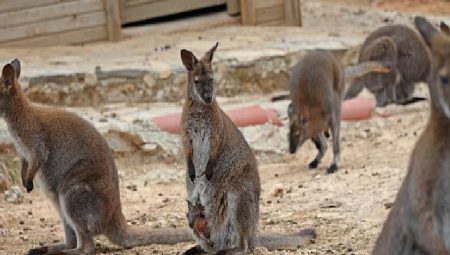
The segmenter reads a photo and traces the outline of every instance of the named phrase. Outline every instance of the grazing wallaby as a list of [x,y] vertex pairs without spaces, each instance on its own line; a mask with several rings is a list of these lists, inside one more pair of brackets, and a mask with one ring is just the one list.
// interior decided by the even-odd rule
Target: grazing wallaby
[[325,135],[331,130],[333,142],[333,149],[334,157],[330,166],[327,170],[327,173],[334,173],[338,168],[340,157],[340,128],[341,106],[343,94],[345,86],[344,77],[347,76],[347,79],[352,79],[368,72],[386,72],[390,70],[389,67],[377,62],[368,62],[346,69],[345,75],[339,62],[331,53],[324,51],[314,51],[306,54],[294,67],[291,73],[289,82],[290,90],[291,102],[288,107],[288,115],[290,123],[289,140],[289,149],[290,153],[295,153],[300,146],[308,139],[312,139],[316,147],[319,151],[315,159],[309,163],[309,168],[317,168],[327,149]]
[[189,200],[199,202],[203,208],[201,214],[205,221],[206,225],[205,235],[200,236],[194,230],[194,236],[199,245],[188,250],[184,254],[200,254],[205,252],[215,254],[226,254],[245,253],[254,249],[255,245],[267,246],[274,249],[281,248],[296,248],[314,238],[314,230],[307,232],[291,235],[256,236],[259,213],[260,180],[255,157],[251,149],[242,134],[225,113],[221,109],[215,99],[216,89],[211,62],[218,43],[201,58],[197,59],[192,52],[185,49],[181,50],[181,58],[188,74],[187,92],[182,115],[182,133],[183,145],[187,163],[187,188]]
[[21,89],[18,81],[21,69],[19,61],[16,59],[3,67],[0,83],[0,114],[6,120],[9,131],[13,138],[16,149],[22,161],[22,182],[28,192],[32,192],[35,180],[56,208],[60,216],[65,231],[64,244],[50,245],[35,249],[31,249],[27,254],[94,254],[95,250],[93,236],[100,234],[104,234],[112,241],[122,247],[129,247],[154,243],[169,244],[192,240],[189,229],[184,230],[148,230],[129,227],[122,213],[119,190],[118,175],[111,151],[104,139],[94,127],[86,121],[74,114],[62,110],[32,105],[28,100]]
[[403,25],[388,25],[380,28],[371,33],[365,40],[360,49],[358,62],[371,61],[376,61],[388,63],[393,67],[390,73],[370,73],[354,80],[346,92],[345,99],[355,97],[365,87],[376,96],[377,106],[382,107],[390,103],[405,105],[426,99],[419,97],[412,97],[415,87],[415,83],[420,82],[425,82],[429,74],[430,70],[431,60],[424,43],[422,39],[413,29]]
[[431,113],[427,126],[416,144],[411,156],[408,172],[400,188],[393,206],[384,225],[373,251],[373,255],[389,255],[404,254],[425,255],[450,254],[450,132],[450,86],[449,82],[450,76],[450,32],[446,30],[445,24],[441,25],[441,33],[422,17],[415,17],[415,25],[431,48],[434,57],[431,74],[428,80],[431,102]]

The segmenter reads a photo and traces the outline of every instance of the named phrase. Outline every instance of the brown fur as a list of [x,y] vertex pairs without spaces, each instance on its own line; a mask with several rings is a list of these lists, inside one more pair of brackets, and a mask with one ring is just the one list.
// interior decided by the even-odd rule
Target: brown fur
[[428,76],[430,72],[431,62],[430,56],[425,44],[418,34],[409,27],[401,25],[388,25],[380,28],[371,33],[362,44],[359,55],[358,62],[371,61],[377,61],[386,63],[392,66],[392,71],[388,73],[371,73],[354,80],[347,91],[345,98],[348,99],[356,96],[365,87],[376,96],[377,106],[384,106],[390,103],[407,104],[422,100],[424,98],[412,98],[416,82],[426,82]]
[[22,160],[22,181],[28,192],[32,191],[36,181],[52,202],[60,215],[65,234],[65,244],[49,245],[41,248],[29,250],[28,254],[94,254],[95,250],[93,236],[101,234],[105,234],[115,243],[123,247],[129,247],[154,243],[173,243],[191,240],[188,230],[178,232],[167,230],[151,230],[132,228],[128,226],[122,212],[121,205],[117,170],[110,150],[105,140],[93,126],[83,119],[72,113],[57,109],[37,106],[31,104],[23,93],[18,82],[20,71],[20,64],[19,60],[14,60],[9,64],[5,65],[2,72],[0,87],[0,113],[7,123],[18,153]]
[[188,201],[197,202],[204,208],[202,213],[206,220],[209,239],[194,232],[194,236],[199,245],[188,250],[184,254],[198,254],[206,252],[213,254],[226,254],[245,253],[252,250],[256,245],[269,246],[265,240],[271,240],[274,248],[277,248],[277,238],[285,245],[287,240],[292,248],[308,242],[312,237],[312,233],[289,236],[281,236],[268,237],[260,242],[256,234],[259,215],[260,180],[255,157],[250,147],[241,133],[230,119],[220,108],[215,99],[215,84],[211,62],[218,43],[201,59],[197,59],[191,51],[181,50],[181,59],[188,72],[188,81],[186,99],[183,109],[182,118],[182,140],[187,163],[187,185]]
[[415,21],[416,25],[421,34],[430,46],[434,56],[432,72],[428,80],[432,104],[430,118],[423,133],[417,142],[412,154],[407,174],[374,248],[373,254],[380,255],[402,254],[423,255],[450,255],[450,131],[450,114],[447,109],[450,105],[450,91],[448,81],[450,77],[450,35],[445,35],[445,30],[441,33],[436,30],[423,17],[417,17]]

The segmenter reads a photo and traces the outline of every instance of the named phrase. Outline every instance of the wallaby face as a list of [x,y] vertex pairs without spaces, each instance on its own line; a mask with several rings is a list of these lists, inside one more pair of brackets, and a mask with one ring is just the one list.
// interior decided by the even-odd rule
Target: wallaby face
[[4,66],[0,80],[0,112],[6,122],[17,152],[22,164],[21,172],[22,182],[28,193],[33,191],[35,182],[52,203],[60,216],[64,231],[64,243],[47,245],[29,250],[27,254],[31,255],[46,254],[76,255],[81,254],[91,255],[95,253],[94,236],[103,234],[116,244],[122,247],[130,247],[155,243],[174,243],[192,240],[189,229],[173,231],[169,230],[155,231],[148,229],[139,229],[128,226],[121,209],[118,174],[111,151],[102,135],[89,123],[75,114],[54,108],[37,106],[30,103],[21,89],[18,79],[21,69],[19,60],[15,60]]
[[184,49],[181,51],[181,55],[182,61],[184,65],[189,72],[188,85],[191,88],[188,90],[193,92],[194,98],[206,104],[211,104],[214,98],[215,94],[215,82],[212,68],[211,63],[215,50],[217,49],[218,43],[207,52],[202,59],[198,60],[193,53]]
[[308,130],[308,121],[306,116],[299,116],[296,112],[291,102],[288,107],[288,115],[290,124],[289,135],[289,150],[291,154],[295,154],[297,150],[310,136]]

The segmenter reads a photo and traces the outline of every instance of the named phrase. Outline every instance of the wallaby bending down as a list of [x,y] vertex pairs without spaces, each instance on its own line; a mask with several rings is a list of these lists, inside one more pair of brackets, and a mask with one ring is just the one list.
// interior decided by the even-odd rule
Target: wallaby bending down
[[346,92],[345,99],[353,98],[361,92],[364,87],[374,94],[377,102],[377,106],[382,107],[390,103],[405,105],[426,99],[419,97],[412,97],[415,87],[415,83],[420,82],[426,82],[430,72],[431,60],[426,48],[426,46],[422,39],[413,29],[403,25],[388,25],[380,28],[371,33],[365,40],[360,49],[358,62],[371,61],[377,61],[386,63],[392,66],[391,72],[387,73],[370,73],[354,80]]
[[373,255],[398,255],[402,254],[421,255],[439,255],[450,254],[450,132],[450,86],[449,82],[450,76],[450,31],[445,24],[441,24],[441,33],[437,30],[422,17],[415,17],[415,25],[431,48],[434,58],[431,74],[428,80],[431,102],[431,113],[427,126],[416,144],[411,156],[408,172],[403,182],[373,251]]
[[33,191],[34,181],[38,184],[52,202],[59,214],[64,228],[64,244],[48,245],[43,247],[29,250],[28,254],[95,254],[95,249],[93,237],[99,234],[104,234],[113,242],[123,247],[129,247],[154,243],[169,244],[192,240],[189,229],[181,230],[149,230],[138,228],[131,228],[127,223],[122,212],[119,191],[118,175],[111,151],[104,139],[94,127],[86,121],[74,114],[62,110],[32,105],[28,100],[21,89],[18,81],[21,69],[19,61],[16,59],[3,67],[0,85],[0,114],[6,121],[22,163],[21,175],[23,184],[28,192]]
[[[216,87],[211,64],[218,43],[202,57],[198,60],[191,51],[181,49],[181,58],[188,74],[187,94],[183,109],[182,120],[182,133],[183,145],[187,163],[187,190],[189,203],[201,203],[200,207],[190,206],[189,211],[196,208],[198,212],[188,211],[188,220],[194,231],[194,236],[197,241],[198,245],[188,250],[184,254],[226,254],[245,253],[254,249],[255,245],[260,245],[273,248],[294,248],[307,243],[314,238],[314,230],[304,233],[290,235],[256,236],[259,213],[260,181],[256,160],[254,154],[241,133],[226,114],[219,107],[215,98]],[[198,215],[203,222],[199,226],[195,223],[196,217],[191,215]]]
[[309,163],[309,168],[317,168],[327,149],[325,135],[331,130],[334,157],[330,166],[327,170],[327,173],[334,173],[338,168],[340,157],[340,129],[341,107],[343,93],[345,86],[344,77],[347,76],[347,79],[352,79],[368,72],[386,72],[391,69],[378,62],[366,62],[346,69],[345,75],[339,62],[331,53],[324,51],[313,51],[305,55],[292,70],[289,81],[291,102],[288,107],[288,114],[290,123],[289,140],[289,149],[290,153],[295,153],[300,146],[308,139],[312,139],[319,152],[314,160]]

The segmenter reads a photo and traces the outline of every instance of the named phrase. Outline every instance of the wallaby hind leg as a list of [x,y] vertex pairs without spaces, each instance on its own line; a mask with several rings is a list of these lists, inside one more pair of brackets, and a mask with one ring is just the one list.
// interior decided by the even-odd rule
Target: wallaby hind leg
[[95,253],[95,247],[93,237],[100,224],[99,214],[101,202],[99,198],[96,196],[94,191],[88,186],[75,185],[65,192],[59,195],[59,201],[61,208],[61,213],[62,215],[75,232],[77,242],[75,248],[64,250],[61,252],[54,254],[61,254],[72,255],[85,254],[90,255]]
[[320,162],[325,154],[327,147],[326,140],[324,134],[319,134],[319,135],[313,138],[312,139],[315,145],[318,150],[318,153],[316,157],[313,161],[308,164],[309,168],[312,169],[317,168]]
[[330,166],[327,170],[328,174],[336,172],[338,170],[338,166],[340,162],[340,121],[341,113],[340,108],[335,110],[330,119],[331,135],[332,133],[333,158],[332,162]]
[[388,100],[386,96],[386,94],[384,90],[383,90],[376,92],[375,96],[376,98],[376,106],[379,107],[384,107],[388,104]]
[[27,254],[30,255],[47,254],[58,253],[64,250],[76,248],[77,242],[76,235],[74,231],[68,224],[61,214],[60,215],[64,230],[64,243],[60,244],[48,245],[33,249],[29,250]]

